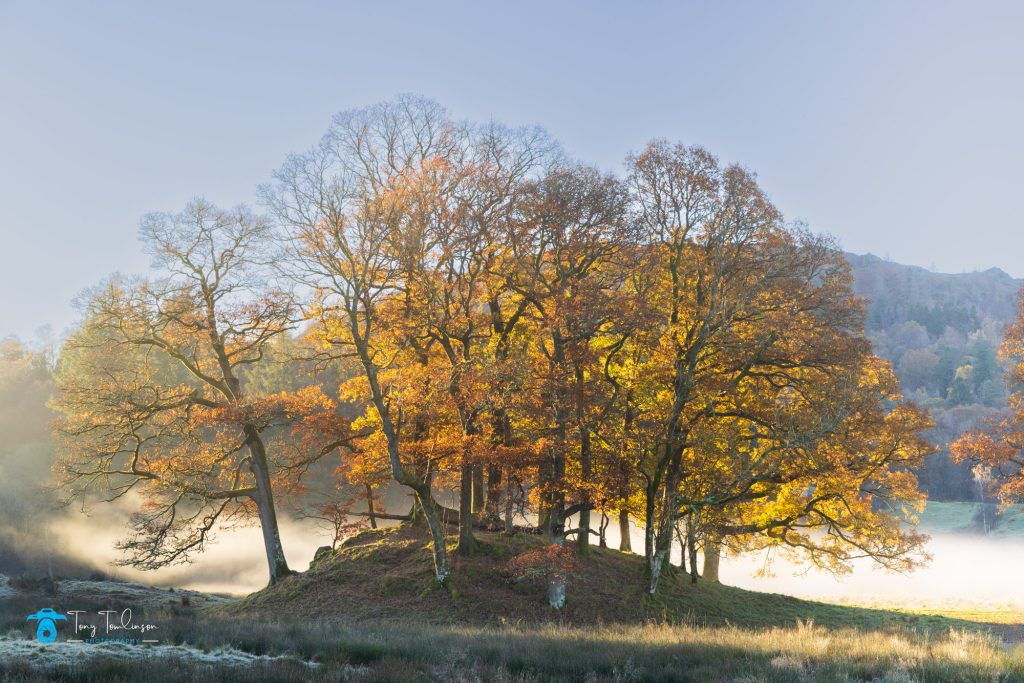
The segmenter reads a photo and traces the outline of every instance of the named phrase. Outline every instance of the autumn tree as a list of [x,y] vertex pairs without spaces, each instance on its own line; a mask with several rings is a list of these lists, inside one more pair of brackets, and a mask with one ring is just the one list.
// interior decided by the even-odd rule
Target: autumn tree
[[713,574],[721,544],[736,550],[777,548],[834,573],[847,572],[853,559],[868,558],[893,571],[909,571],[926,558],[923,548],[925,537],[907,526],[923,508],[924,498],[913,473],[935,449],[921,434],[932,426],[926,412],[902,400],[895,375],[887,363],[869,355],[848,371],[805,387],[786,400],[786,421],[758,420],[759,428],[753,428],[731,410],[727,425],[713,424],[714,436],[702,449],[710,453],[714,469],[709,478],[714,482],[703,499],[713,505],[688,502],[702,517],[702,538]]
[[966,431],[949,447],[955,462],[972,462],[983,481],[987,482],[990,492],[996,495],[1003,504],[1019,503],[1024,497],[1024,291],[1019,298],[1017,319],[1005,329],[1002,345],[999,350],[999,357],[1007,366],[1005,377],[1006,385],[1010,390],[1007,413],[998,418],[986,421],[980,428]]
[[63,347],[54,404],[62,415],[55,428],[60,441],[58,473],[71,497],[86,497],[97,491],[108,502],[136,492],[142,504],[132,519],[134,534],[120,544],[128,563],[148,570],[189,559],[209,542],[218,526],[245,523],[255,517],[261,527],[271,583],[289,573],[278,526],[276,496],[294,484],[311,463],[349,440],[347,425],[336,416],[333,403],[315,385],[277,394],[251,393],[241,378],[245,369],[261,362],[271,342],[293,328],[294,303],[289,292],[268,286],[266,263],[270,232],[267,222],[244,209],[225,211],[197,199],[180,214],[151,214],[143,220],[141,234],[157,273],[149,279],[113,278],[90,294],[84,304],[84,321]]
[[[524,309],[529,321],[533,378],[527,392],[533,403],[528,419],[538,447],[538,496],[539,524],[553,547],[564,546],[567,520],[574,515],[581,516],[577,532],[587,545],[590,533],[590,512],[594,507],[594,453],[593,434],[599,399],[592,378],[599,375],[599,348],[613,335],[614,321],[622,316],[617,295],[626,269],[620,259],[629,251],[622,248],[629,241],[625,189],[616,179],[580,165],[554,168],[533,186],[523,205],[523,231],[510,242],[515,253],[513,284],[529,305]],[[552,572],[549,601],[556,609],[565,603],[565,586],[561,572]]]
[[[620,179],[565,160],[542,132],[455,122],[434,102],[407,96],[337,116],[319,146],[289,159],[264,193],[290,255],[279,267],[306,295],[303,311],[320,358],[353,360],[360,371],[339,383],[340,398],[363,409],[351,428],[363,438],[337,473],[350,484],[364,483],[369,500],[386,474],[415,493],[412,517],[422,517],[431,534],[436,579],[448,580],[445,522],[458,522],[460,553],[474,548],[473,525],[482,517],[493,525],[500,486],[509,533],[514,500],[528,500],[524,513],[545,533],[549,550],[524,562],[548,568],[550,604],[565,603],[566,538],[577,535],[576,551],[586,552],[592,533],[591,512],[602,514],[599,538],[616,515],[626,544],[631,513],[644,525],[649,591],[655,590],[679,529],[694,578],[697,548],[790,546],[837,570],[861,552],[891,567],[906,568],[921,539],[898,526],[920,503],[911,471],[930,448],[919,436],[928,423],[919,410],[902,400],[890,369],[873,357],[863,334],[863,304],[850,291],[850,272],[832,241],[786,225],[751,173],[737,166],[724,167],[704,149],[655,142],[629,160],[628,178]],[[436,492],[458,492],[458,511],[438,505]]]
[[[519,316],[508,318],[500,332],[494,322],[506,283],[495,271],[509,249],[502,243],[516,214],[526,179],[550,153],[550,143],[543,133],[533,129],[511,130],[492,124],[482,127],[467,126],[460,130],[460,144],[445,157],[406,170],[397,188],[401,196],[401,231],[418,236],[418,252],[407,273],[407,286],[411,303],[406,306],[406,319],[425,336],[420,342],[428,366],[433,352],[443,371],[437,383],[447,388],[447,401],[457,417],[458,433],[446,435],[452,450],[458,451],[459,552],[472,552],[474,515],[483,511],[488,492],[483,477],[485,465],[494,466],[487,430],[501,425],[486,417],[493,409],[493,364],[500,361],[502,336],[509,334]],[[496,476],[492,470],[487,478],[493,490]],[[433,424],[436,431],[445,421]]]
[[414,313],[417,305],[416,276],[429,246],[425,223],[410,215],[410,187],[415,175],[444,165],[461,153],[462,133],[437,104],[407,95],[393,102],[339,114],[320,144],[306,154],[293,156],[275,175],[276,182],[263,193],[279,220],[290,248],[289,275],[314,293],[305,314],[315,322],[324,354],[356,357],[363,372],[360,380],[373,411],[365,420],[377,430],[393,476],[396,482],[412,490],[432,536],[435,577],[443,585],[450,574],[441,515],[431,487],[441,458],[450,461],[450,453],[438,454],[431,447],[430,394],[438,388],[430,382],[429,351],[422,323]]
[[[801,475],[841,467],[840,462],[816,466],[830,436],[854,410],[856,392],[836,390],[858,386],[853,378],[868,361],[871,347],[863,337],[863,308],[850,291],[850,275],[840,253],[827,240],[788,228],[749,172],[737,166],[722,168],[706,150],[656,141],[630,160],[632,189],[650,268],[660,276],[650,296],[659,318],[644,378],[655,385],[634,393],[639,396],[659,396],[643,417],[654,429],[652,444],[642,468],[646,483],[645,553],[648,560],[649,590],[654,591],[668,556],[677,519],[687,517],[691,526],[699,528],[701,515],[762,489],[768,497],[780,495],[779,486],[795,486]],[[916,545],[901,536],[896,544],[899,551]],[[876,390],[870,399],[881,405],[886,393]],[[919,420],[908,428],[912,436],[926,424]]]

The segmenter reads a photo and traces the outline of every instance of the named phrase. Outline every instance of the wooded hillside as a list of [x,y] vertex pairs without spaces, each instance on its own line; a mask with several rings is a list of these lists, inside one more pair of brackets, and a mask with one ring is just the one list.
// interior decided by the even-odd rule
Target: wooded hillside
[[997,357],[1004,327],[1014,319],[1021,282],[998,269],[959,274],[936,273],[920,267],[898,264],[873,255],[846,254],[855,278],[854,291],[869,300],[866,328],[876,354],[892,362],[906,397],[929,409],[937,426],[929,434],[941,450],[928,458],[926,467],[920,473],[921,484],[933,500],[978,500],[982,494],[967,464],[954,465],[949,456],[948,445],[957,435],[1006,409],[1007,400],[1003,368]]

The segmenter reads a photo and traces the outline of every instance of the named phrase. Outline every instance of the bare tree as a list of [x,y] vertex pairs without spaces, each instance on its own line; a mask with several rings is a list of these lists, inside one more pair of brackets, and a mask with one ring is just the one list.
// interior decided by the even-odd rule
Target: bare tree
[[71,496],[84,496],[99,487],[110,501],[137,490],[143,497],[142,509],[133,517],[135,533],[120,545],[128,554],[127,563],[148,569],[185,560],[203,549],[218,526],[257,517],[262,531],[271,584],[289,573],[279,532],[273,482],[299,476],[314,460],[348,440],[342,422],[330,443],[320,442],[310,451],[300,448],[268,452],[267,435],[271,428],[316,417],[321,423],[333,415],[333,404],[314,387],[272,396],[249,395],[240,377],[243,368],[260,362],[270,341],[292,328],[294,306],[290,293],[268,287],[266,264],[270,232],[267,222],[244,209],[224,211],[198,199],[179,214],[155,214],[145,217],[140,234],[161,276],[146,281],[114,278],[87,298],[84,323],[66,344],[58,377],[56,404],[63,415],[56,428],[61,438],[60,469]]

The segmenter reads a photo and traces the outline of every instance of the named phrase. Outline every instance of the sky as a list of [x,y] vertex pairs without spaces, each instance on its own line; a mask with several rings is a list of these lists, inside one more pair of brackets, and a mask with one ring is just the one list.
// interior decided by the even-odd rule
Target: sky
[[323,135],[333,114],[411,91],[440,101],[458,118],[544,125],[576,158],[618,172],[626,155],[656,136],[705,146],[724,161],[751,167],[786,217],[837,237],[845,249],[953,273],[996,267],[1024,276],[1024,229],[1018,208],[1024,179],[1024,91],[1022,87],[1024,2],[739,2],[609,2],[579,0],[496,2],[246,2],[177,0],[172,3],[0,0],[0,333],[30,338],[45,324],[59,334],[78,318],[72,302],[81,291],[114,272],[144,273],[148,262],[137,240],[138,220],[149,211],[179,211],[191,197],[202,196],[223,206],[255,202],[255,190],[289,154],[309,148]]

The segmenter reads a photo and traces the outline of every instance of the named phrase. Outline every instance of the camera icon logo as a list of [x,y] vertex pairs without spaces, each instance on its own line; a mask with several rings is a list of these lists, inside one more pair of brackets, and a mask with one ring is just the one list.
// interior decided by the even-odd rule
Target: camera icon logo
[[36,613],[28,616],[27,621],[38,620],[38,625],[36,631],[37,640],[42,643],[51,643],[55,641],[57,636],[57,621],[66,621],[68,616],[56,612],[50,608],[43,608]]

